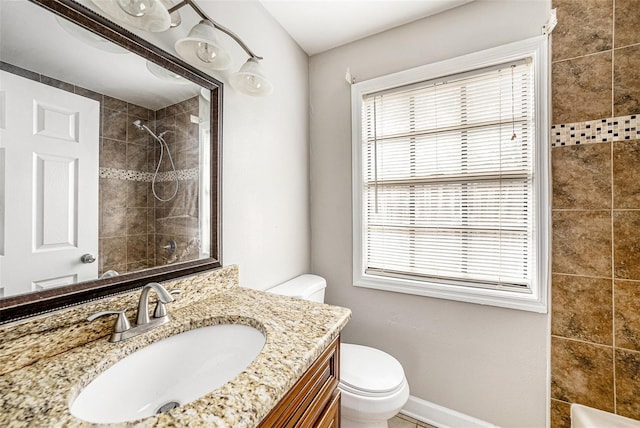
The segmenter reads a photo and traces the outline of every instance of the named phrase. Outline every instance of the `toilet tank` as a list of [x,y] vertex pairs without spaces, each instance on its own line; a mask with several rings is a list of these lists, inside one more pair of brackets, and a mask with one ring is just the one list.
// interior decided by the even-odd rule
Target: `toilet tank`
[[324,278],[317,275],[309,274],[303,274],[267,290],[266,291],[277,294],[323,303],[326,285],[326,281]]

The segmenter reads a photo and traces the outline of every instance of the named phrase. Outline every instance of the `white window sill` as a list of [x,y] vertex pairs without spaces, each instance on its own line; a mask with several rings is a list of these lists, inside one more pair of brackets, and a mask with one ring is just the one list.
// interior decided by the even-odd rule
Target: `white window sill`
[[359,278],[354,278],[353,286],[387,291],[456,301],[477,304],[542,313],[547,313],[547,304],[543,296],[537,295],[528,290],[517,292],[510,290],[491,289],[474,286],[449,285],[433,281],[422,281],[407,279],[390,278],[371,275],[364,275]]

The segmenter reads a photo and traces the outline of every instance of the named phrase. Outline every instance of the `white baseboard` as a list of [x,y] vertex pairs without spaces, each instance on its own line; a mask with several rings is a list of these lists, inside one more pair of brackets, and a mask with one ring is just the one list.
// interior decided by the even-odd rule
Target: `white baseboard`
[[410,396],[408,401],[401,411],[401,413],[415,419],[440,428],[496,428],[496,425],[481,420],[425,400]]

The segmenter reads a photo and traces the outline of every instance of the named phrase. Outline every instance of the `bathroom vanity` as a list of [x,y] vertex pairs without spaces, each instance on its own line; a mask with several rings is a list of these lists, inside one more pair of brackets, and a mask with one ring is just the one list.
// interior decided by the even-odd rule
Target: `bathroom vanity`
[[[164,283],[168,290],[182,289],[182,293],[167,308],[171,321],[151,331],[118,343],[108,342],[114,319],[107,317],[88,323],[85,317],[97,311],[122,309],[135,306],[139,291],[102,299],[21,322],[0,326],[0,426],[92,426],[92,423],[77,418],[68,410],[80,392],[95,378],[119,361],[135,352],[163,339],[187,331],[216,324],[243,324],[261,331],[266,340],[264,347],[255,359],[235,378],[201,397],[166,412],[143,419],[124,422],[117,426],[209,426],[250,427],[338,426],[340,396],[337,388],[339,377],[339,333],[351,317],[348,309],[305,301],[239,287],[237,267],[232,266]],[[179,366],[167,370],[182,370]]]
[[337,388],[339,381],[339,338],[336,338],[287,394],[260,424],[259,428],[265,428],[285,426],[290,427],[308,427],[327,428],[339,426],[340,393]]

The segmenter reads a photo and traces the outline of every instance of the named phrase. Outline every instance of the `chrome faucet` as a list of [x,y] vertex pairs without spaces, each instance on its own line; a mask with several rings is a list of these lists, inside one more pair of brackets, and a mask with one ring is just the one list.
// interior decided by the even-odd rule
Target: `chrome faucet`
[[[136,323],[136,327],[150,323],[149,310],[149,293],[151,289],[155,290],[158,296],[158,301],[164,304],[175,301],[174,300],[170,293],[159,283],[152,282],[144,286],[141,293],[138,305],[138,309]],[[165,312],[164,316],[168,317]]]
[[[175,290],[167,291],[160,283],[149,283],[143,287],[138,304],[138,311],[135,326],[131,327],[125,313],[126,309],[121,311],[103,311],[95,313],[87,318],[88,321],[92,321],[101,316],[114,314],[118,315],[110,340],[112,342],[119,342],[146,332],[169,321],[169,317],[166,310],[165,304],[175,301],[171,294],[179,294],[181,290]],[[149,293],[153,289],[159,298],[152,318],[149,317]]]

